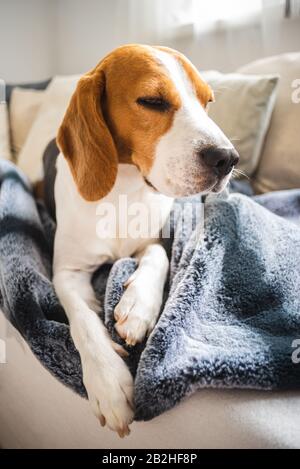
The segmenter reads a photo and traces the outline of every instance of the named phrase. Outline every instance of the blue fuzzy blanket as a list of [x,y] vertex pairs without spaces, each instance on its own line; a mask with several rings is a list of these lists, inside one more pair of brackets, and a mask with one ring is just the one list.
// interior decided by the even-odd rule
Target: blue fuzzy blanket
[[[270,389],[300,388],[300,364],[292,359],[294,340],[300,337],[300,191],[293,190],[252,198],[239,194],[233,194],[226,197],[208,197],[205,205],[204,233],[192,228],[191,219],[184,224],[178,222],[182,201],[176,205],[172,215],[171,239],[164,241],[170,256],[171,265],[164,306],[159,321],[148,341],[131,349],[127,363],[135,377],[136,420],[149,419],[172,407],[184,397],[201,388],[208,387]],[[0,162],[0,305],[9,320],[21,333],[34,353],[48,370],[62,382],[84,396],[80,360],[72,341],[64,312],[57,299],[51,281],[52,253],[55,225],[41,204],[36,204],[26,179],[13,165],[5,161]],[[94,276],[93,285],[103,307],[100,312],[115,340],[122,341],[113,331],[113,310],[123,292],[123,283],[136,267],[134,259],[121,259],[112,266],[104,265]],[[199,203],[199,198],[194,197],[193,204]]]

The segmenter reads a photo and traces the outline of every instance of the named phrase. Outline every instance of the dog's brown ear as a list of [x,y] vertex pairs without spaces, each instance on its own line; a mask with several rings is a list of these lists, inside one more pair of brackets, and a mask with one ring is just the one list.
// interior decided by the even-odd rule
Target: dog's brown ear
[[71,171],[80,193],[85,200],[90,201],[99,200],[109,193],[115,183],[118,167],[118,154],[113,139],[104,119],[101,102],[105,91],[105,76],[100,63],[96,68],[82,77],[78,83],[58,132],[57,144],[70,165]]

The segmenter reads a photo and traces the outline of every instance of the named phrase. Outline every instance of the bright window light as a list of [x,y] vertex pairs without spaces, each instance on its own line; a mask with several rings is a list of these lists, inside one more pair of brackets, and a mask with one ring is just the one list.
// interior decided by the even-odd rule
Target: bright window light
[[182,0],[181,2],[177,2],[177,8],[175,11],[177,23],[182,25],[190,23],[195,25],[199,32],[208,29],[222,28],[222,26],[235,25],[242,24],[258,17],[262,13],[263,0]]

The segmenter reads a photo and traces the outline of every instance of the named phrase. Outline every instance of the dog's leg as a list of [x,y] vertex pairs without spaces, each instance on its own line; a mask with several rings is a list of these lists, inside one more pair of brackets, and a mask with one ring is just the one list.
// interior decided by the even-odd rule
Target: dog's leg
[[99,419],[102,425],[107,424],[109,428],[118,432],[121,437],[130,432],[128,426],[131,422],[133,417],[132,403],[133,389],[133,379],[126,365],[120,356],[126,353],[120,346],[111,340],[104,325],[97,314],[97,302],[91,284],[91,274],[83,271],[60,270],[55,272],[54,281],[55,289],[69,319],[71,334],[81,359],[83,374],[83,379],[93,411]]
[[134,345],[144,339],[145,335],[150,333],[154,327],[158,317],[162,303],[164,286],[168,271],[169,262],[165,250],[159,243],[149,245],[138,255],[139,263],[138,268],[125,284],[126,289],[119,303],[116,307],[114,313],[116,321],[115,327],[119,335],[130,345]]

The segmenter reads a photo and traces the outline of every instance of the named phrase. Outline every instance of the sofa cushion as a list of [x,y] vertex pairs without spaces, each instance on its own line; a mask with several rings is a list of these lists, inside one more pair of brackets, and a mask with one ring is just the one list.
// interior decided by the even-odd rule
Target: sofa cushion
[[255,76],[251,75],[244,75],[236,73],[225,74],[214,71],[201,72],[202,77],[208,82],[214,91],[216,101],[209,106],[209,115],[232,141],[240,155],[240,162],[238,168],[244,172],[250,177],[257,167],[266,133],[269,125],[271,116],[275,102],[278,77],[275,75],[259,75]]
[[0,158],[3,158],[11,160],[12,156],[10,146],[10,139],[9,126],[8,115],[7,104],[4,102],[0,102]]
[[300,53],[290,53],[267,58],[249,64],[239,69],[239,72],[248,74],[269,73],[278,73],[280,77],[276,102],[269,129],[266,138],[259,166],[254,177],[253,184],[254,188],[257,193],[261,193],[273,190],[279,190],[300,187],[300,69]]
[[7,84],[6,87],[6,99],[8,106],[10,106],[10,102],[11,96],[13,91],[16,87],[24,89],[39,90],[45,90],[51,82],[51,78],[48,79],[43,81],[42,81],[27,83]]
[[25,142],[31,127],[36,117],[42,102],[43,97],[45,92],[42,90],[37,90],[15,87],[12,92],[11,96],[9,113],[10,117],[11,143],[13,153],[16,159]]
[[60,76],[53,78],[45,93],[42,103],[35,120],[30,130],[25,143],[18,156],[18,165],[26,174],[32,182],[39,180],[42,174],[42,160],[45,149],[51,140],[56,137],[57,131],[60,125],[69,102],[80,76],[76,75],[72,76]]

